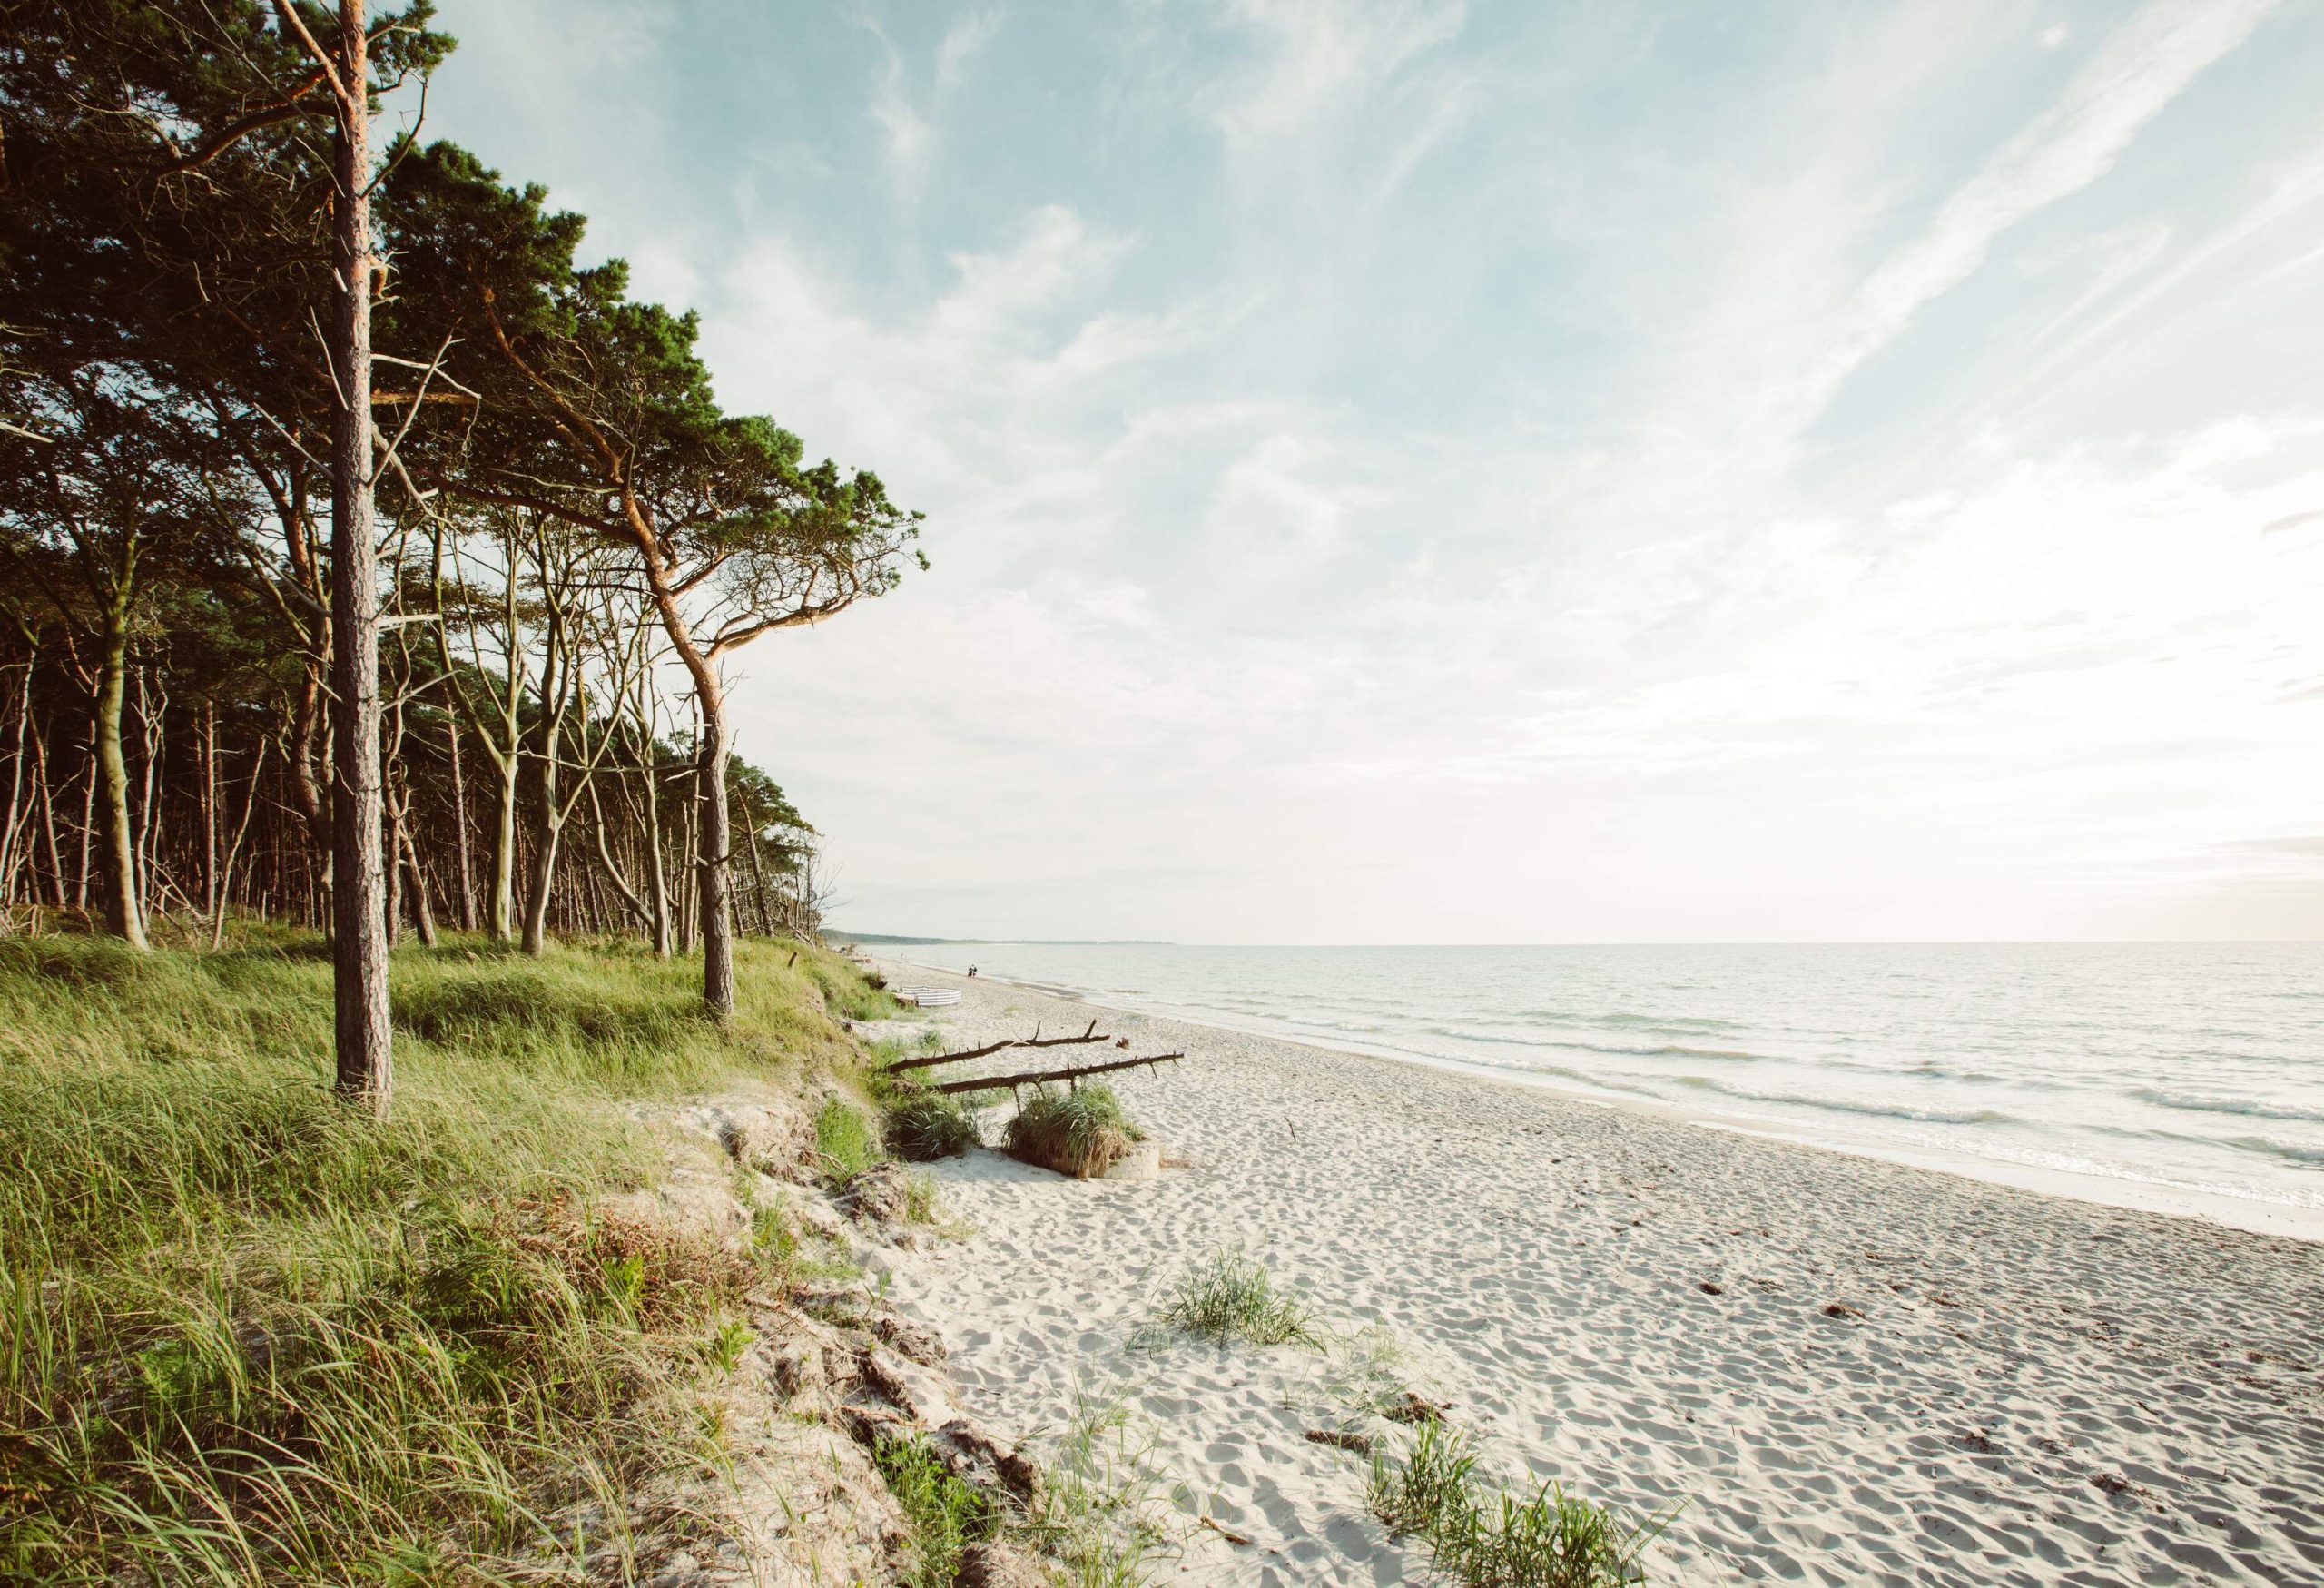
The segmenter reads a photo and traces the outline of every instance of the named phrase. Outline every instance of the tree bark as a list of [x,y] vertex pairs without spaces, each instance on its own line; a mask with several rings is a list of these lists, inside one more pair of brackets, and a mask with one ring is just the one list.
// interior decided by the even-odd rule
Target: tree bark
[[332,578],[335,768],[332,873],[337,1090],[384,1118],[392,1083],[383,849],[377,583],[372,502],[371,298],[381,262],[374,252],[370,228],[368,52],[363,0],[340,0],[332,64],[338,73],[334,252],[339,298],[331,339],[332,365],[340,388],[332,437]]
[[126,685],[131,575],[125,567],[104,608],[99,678],[93,727],[101,789],[103,831],[103,879],[108,929],[141,951],[148,946],[138,902],[134,841],[130,808],[128,774],[122,745],[122,725]]
[[713,685],[700,694],[703,729],[698,779],[701,809],[697,849],[700,925],[704,952],[704,1000],[712,1015],[722,1021],[732,1016],[734,1001],[732,923],[729,910],[730,820],[726,777],[729,741],[722,693]]
[[457,705],[448,703],[446,709],[452,800],[454,810],[459,885],[458,922],[462,932],[474,932],[478,926],[471,856],[469,805],[466,794],[460,744],[460,727]]
[[427,874],[421,863],[408,820],[399,825],[401,853],[408,877],[407,884],[415,925],[423,946],[431,949],[437,947],[438,939]]
[[660,815],[657,757],[650,734],[642,760],[644,774],[644,831],[649,864],[650,900],[655,952],[658,959],[666,961],[672,956],[674,933]]
[[219,906],[217,787],[217,739],[215,703],[205,701],[202,812],[204,840],[204,916],[214,917]]

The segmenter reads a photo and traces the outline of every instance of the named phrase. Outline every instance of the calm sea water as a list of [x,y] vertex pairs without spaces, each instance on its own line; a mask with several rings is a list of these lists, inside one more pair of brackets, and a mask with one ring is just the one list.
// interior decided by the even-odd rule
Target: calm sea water
[[1157,945],[958,943],[887,950],[912,962],[1073,991],[1106,1003],[1373,1053],[1527,1073],[1583,1093],[1646,1099],[1840,1144],[2082,1173],[2305,1208],[2324,1208],[2324,944],[2160,944],[1266,948]]

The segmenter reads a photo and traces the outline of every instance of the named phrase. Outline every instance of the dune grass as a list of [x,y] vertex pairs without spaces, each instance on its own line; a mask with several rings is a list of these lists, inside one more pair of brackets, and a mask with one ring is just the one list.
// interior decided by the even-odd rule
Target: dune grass
[[1647,1582],[1644,1551],[1669,1524],[1666,1516],[1634,1524],[1546,1483],[1524,1499],[1488,1484],[1479,1474],[1477,1457],[1467,1435],[1437,1422],[1423,1425],[1402,1461],[1375,1454],[1366,1495],[1371,1509],[1396,1534],[1418,1537],[1428,1546],[1435,1570],[1467,1588],[1627,1588]]
[[924,1162],[963,1154],[982,1144],[978,1120],[958,1096],[935,1092],[923,1088],[900,1084],[893,1088],[884,1104],[884,1135],[889,1149],[907,1161]]
[[393,1119],[375,1126],[340,1108],[328,1090],[331,1006],[329,962],[312,940],[260,930],[229,951],[133,952],[101,939],[49,938],[0,942],[0,1579],[12,1583],[534,1582],[629,1547],[625,1496],[650,1474],[684,1467],[705,1455],[683,1386],[737,1350],[734,1304],[785,1257],[776,1230],[759,1261],[593,1212],[596,1193],[644,1184],[658,1156],[622,1104],[854,1062],[852,1046],[827,1015],[827,983],[851,974],[836,956],[739,943],[737,1017],[723,1031],[700,1014],[695,968],[617,947],[565,948],[531,961],[467,941],[396,954],[397,1092]]
[[949,1472],[923,1436],[882,1433],[874,1445],[872,1457],[911,1528],[908,1562],[901,1582],[910,1588],[952,1588],[968,1545],[994,1536],[1002,1517],[985,1496]]
[[824,1099],[813,1120],[816,1160],[823,1179],[832,1186],[840,1186],[882,1159],[884,1155],[873,1126],[862,1110],[836,1093]]
[[1033,1087],[1005,1130],[1004,1148],[1009,1156],[1084,1179],[1102,1174],[1144,1135],[1126,1116],[1113,1090],[1099,1082],[1068,1090],[1045,1085]]
[[1293,1343],[1316,1347],[1321,1341],[1305,1301],[1275,1285],[1265,1265],[1236,1246],[1217,1250],[1177,1278],[1160,1307],[1160,1321],[1169,1328],[1224,1344],[1238,1340],[1265,1346]]

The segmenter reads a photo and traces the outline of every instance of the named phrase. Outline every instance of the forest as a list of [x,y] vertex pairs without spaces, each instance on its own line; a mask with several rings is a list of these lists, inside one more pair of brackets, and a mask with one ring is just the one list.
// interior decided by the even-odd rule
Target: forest
[[584,220],[427,132],[427,80],[453,45],[422,0],[385,14],[282,0],[7,1],[0,18],[0,902],[11,934],[86,926],[128,943],[217,944],[244,919],[320,928],[334,956],[340,1088],[384,1107],[388,1090],[387,951],[399,935],[468,930],[537,954],[557,935],[636,933],[657,955],[699,954],[710,1012],[734,1008],[734,933],[810,934],[821,898],[814,830],[767,773],[736,756],[724,666],[739,646],[885,593],[915,565],[920,521],[869,471],[812,459],[798,435],[717,403],[692,314],[634,298],[621,261],[585,263]]

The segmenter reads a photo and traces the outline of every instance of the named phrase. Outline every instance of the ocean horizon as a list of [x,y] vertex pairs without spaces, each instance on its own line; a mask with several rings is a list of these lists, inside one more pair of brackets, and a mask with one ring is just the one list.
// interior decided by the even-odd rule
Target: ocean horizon
[[2174,1192],[2314,1213],[2324,1208],[2324,944],[2310,942],[2131,942],[1267,946],[947,940],[894,943],[882,951],[930,969],[979,973],[1107,1004],[1396,1060],[1467,1070],[1611,1100],[1662,1106],[1716,1122],[2051,1189],[2050,1177],[2135,1203]]

